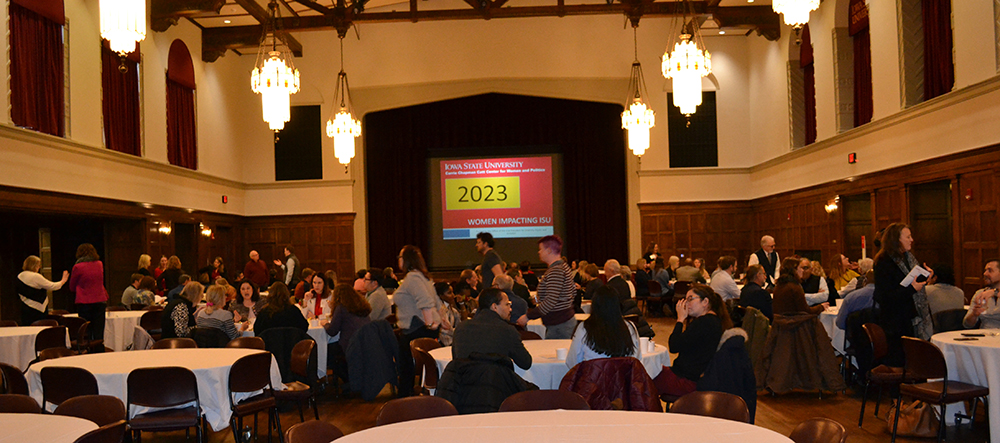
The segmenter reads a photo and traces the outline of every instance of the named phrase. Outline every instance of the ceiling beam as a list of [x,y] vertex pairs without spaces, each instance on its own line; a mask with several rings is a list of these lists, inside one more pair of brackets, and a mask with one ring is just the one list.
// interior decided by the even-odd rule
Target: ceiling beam
[[[778,15],[768,6],[738,6],[734,7],[721,7],[712,9],[713,17],[720,27],[729,27],[753,29],[760,35],[771,41],[777,41],[780,37],[781,25]],[[760,8],[765,8],[770,14],[763,13]]]
[[151,0],[150,11],[150,28],[156,32],[165,32],[169,27],[177,24],[180,18],[197,16],[209,13],[219,14],[226,0]]
[[[262,7],[254,0],[235,0],[236,3],[244,9],[261,24],[269,22],[271,18],[270,12]],[[296,57],[302,57],[302,45],[291,35],[285,32],[284,37],[285,42]],[[283,18],[279,20],[278,29],[285,30],[285,27],[280,24],[285,20],[299,20],[300,16],[287,19]],[[263,28],[257,33],[257,44],[259,45],[261,36],[263,35]],[[204,58],[204,50],[205,46],[203,42],[203,60]]]

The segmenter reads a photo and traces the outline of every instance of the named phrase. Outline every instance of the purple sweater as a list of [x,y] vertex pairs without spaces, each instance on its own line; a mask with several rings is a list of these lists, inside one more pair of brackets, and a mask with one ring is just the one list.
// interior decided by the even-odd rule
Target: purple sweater
[[76,294],[75,303],[82,304],[102,303],[108,301],[108,296],[104,286],[104,274],[103,263],[98,260],[76,263],[72,269],[69,284],[69,289]]

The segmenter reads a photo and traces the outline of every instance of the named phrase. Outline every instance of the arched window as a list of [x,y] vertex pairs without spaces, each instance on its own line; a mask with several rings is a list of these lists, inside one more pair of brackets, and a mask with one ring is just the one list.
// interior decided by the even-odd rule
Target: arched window
[[63,27],[65,23],[63,0],[12,0],[9,6],[10,40],[10,71],[11,119],[15,125],[58,136],[65,136],[64,61],[64,42]]
[[869,29],[868,9],[865,0],[851,0],[848,5],[849,11],[849,32],[853,45],[853,49],[854,127],[865,124],[871,121],[873,116],[873,102],[871,56],[871,41]]
[[[141,157],[139,86],[139,70],[140,54],[137,48],[123,59],[110,49],[108,40],[102,40],[102,103],[105,146],[109,149]],[[123,65],[125,70],[120,70]]]
[[194,100],[195,83],[193,66],[190,54],[186,46],[180,39],[172,41],[168,56],[168,65],[166,85],[167,143],[168,160],[170,164],[197,170],[196,118]]
[[800,52],[799,64],[802,71],[804,107],[804,144],[809,145],[816,141],[817,133],[816,110],[815,75],[813,49],[811,42],[811,38],[808,23],[803,28],[801,35]]
[[951,0],[899,0],[899,27],[901,59],[903,103],[905,107],[911,106],[951,91],[954,84],[953,46],[951,22]]

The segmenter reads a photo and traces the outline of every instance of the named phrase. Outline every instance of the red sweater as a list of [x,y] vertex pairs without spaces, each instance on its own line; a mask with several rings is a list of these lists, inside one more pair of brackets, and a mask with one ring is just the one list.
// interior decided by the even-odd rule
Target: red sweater
[[102,303],[108,301],[108,296],[104,284],[104,275],[103,262],[98,261],[81,262],[74,265],[71,272],[71,277],[69,281],[69,289],[76,294],[75,303],[80,304]]

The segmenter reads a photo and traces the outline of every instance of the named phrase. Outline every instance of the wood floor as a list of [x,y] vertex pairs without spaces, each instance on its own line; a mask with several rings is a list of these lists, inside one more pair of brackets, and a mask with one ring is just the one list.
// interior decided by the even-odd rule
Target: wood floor
[[[850,443],[873,442],[889,442],[890,436],[885,430],[885,420],[873,417],[874,403],[871,398],[868,403],[863,429],[856,426],[861,403],[861,393],[854,386],[845,394],[824,394],[821,399],[817,393],[801,393],[776,396],[759,393],[756,425],[770,429],[787,436],[799,422],[815,417],[826,417],[840,422],[848,431]],[[373,427],[379,408],[392,397],[387,387],[374,402],[367,402],[355,397],[336,398],[332,389],[320,397],[320,419],[334,424],[347,434]],[[989,430],[984,408],[980,406],[974,429],[970,430],[968,424],[948,428],[946,440],[950,442],[974,443],[985,442],[989,440]],[[673,318],[661,318],[648,319],[656,332],[656,340],[661,343],[665,342],[675,323]],[[142,441],[152,443],[185,441],[183,432],[145,433]],[[281,415],[283,429],[300,422],[297,409],[285,407]],[[219,432],[209,432],[206,442],[235,442],[232,433],[228,428]],[[896,442],[934,442],[934,439],[916,439],[899,437]],[[888,400],[884,399],[879,413],[884,417]],[[261,432],[266,425],[266,416],[261,415]],[[306,419],[312,419],[311,411],[306,410]],[[259,441],[266,441],[266,435],[262,434]],[[193,435],[189,441],[195,441]]]

